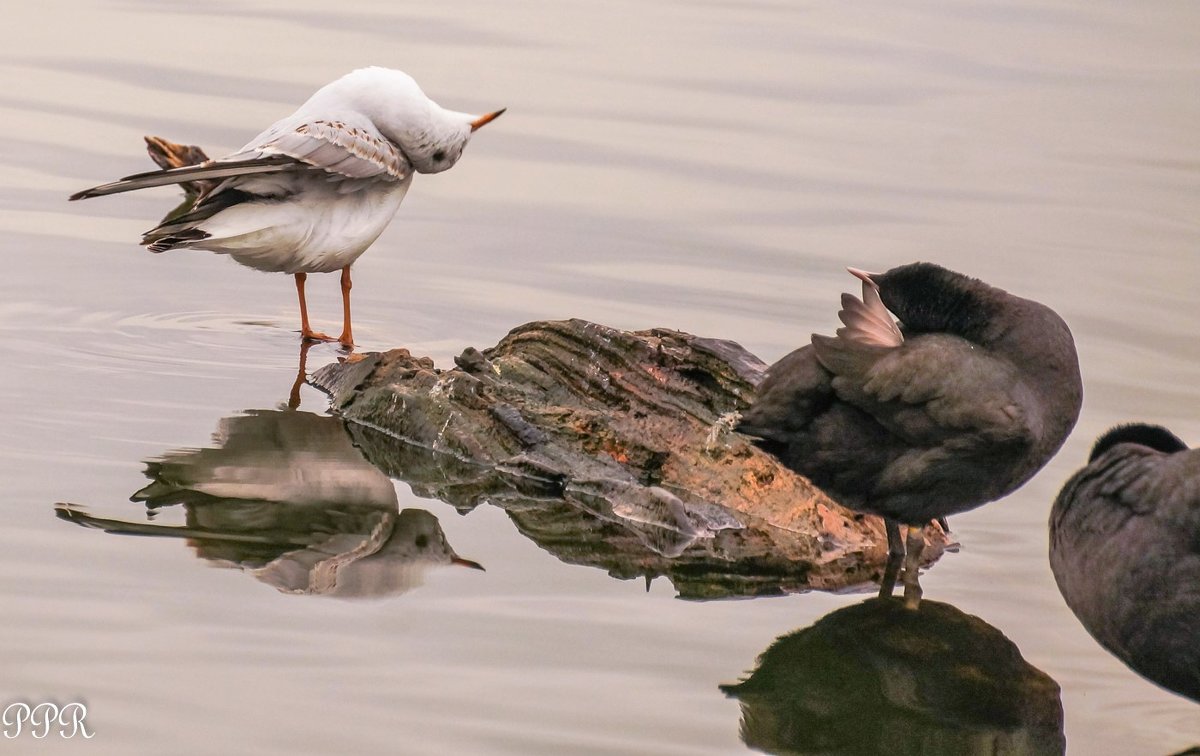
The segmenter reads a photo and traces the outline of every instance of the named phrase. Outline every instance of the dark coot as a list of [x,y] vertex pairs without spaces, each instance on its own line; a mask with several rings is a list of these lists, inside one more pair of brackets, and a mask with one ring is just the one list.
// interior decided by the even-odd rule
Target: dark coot
[[1173,691],[1200,702],[1200,450],[1188,450],[1185,444],[1163,427],[1136,424],[1115,427],[1098,439],[1087,464],[1065,484],[1054,504],[1050,519],[1050,563],[1060,590],[1069,607],[1098,642],[1139,674]]
[[863,300],[843,293],[840,317],[844,325],[833,338],[819,335],[769,368],[755,404],[745,413],[739,429],[758,438],[760,445],[850,508],[883,516],[888,526],[892,578],[904,549],[897,523],[910,525],[905,585],[919,596],[915,581],[922,539],[918,528],[931,521],[974,508],[1012,492],[1036,473],[1060,447],[1077,420],[1083,395],[1074,341],[1065,322],[1048,307],[930,263],[912,263],[878,275],[850,269],[863,282]]

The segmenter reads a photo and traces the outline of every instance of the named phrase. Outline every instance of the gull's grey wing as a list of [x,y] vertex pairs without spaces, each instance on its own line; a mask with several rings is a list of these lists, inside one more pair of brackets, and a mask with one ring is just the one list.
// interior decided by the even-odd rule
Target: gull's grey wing
[[68,199],[75,200],[173,184],[184,184],[200,181],[220,181],[210,194],[237,187],[241,177],[296,171],[324,170],[334,178],[355,179],[374,178],[398,182],[412,175],[412,167],[397,146],[388,140],[363,116],[352,115],[345,118],[318,119],[290,118],[277,123],[239,151],[231,155],[192,166],[140,173],[76,193]]
[[347,178],[380,178],[399,182],[412,174],[412,168],[407,158],[395,144],[382,135],[370,121],[361,115],[348,114],[344,117],[313,119],[294,116],[279,122],[257,137],[239,151],[219,161],[240,161],[285,156],[302,163]]

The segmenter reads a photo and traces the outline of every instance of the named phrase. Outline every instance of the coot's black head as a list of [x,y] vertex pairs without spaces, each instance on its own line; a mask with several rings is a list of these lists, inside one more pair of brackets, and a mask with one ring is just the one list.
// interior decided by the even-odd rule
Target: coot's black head
[[1131,443],[1147,447],[1168,454],[1187,450],[1187,445],[1171,432],[1160,426],[1135,423],[1117,425],[1099,437],[1092,449],[1088,462],[1091,462],[1108,450],[1121,443]]
[[946,332],[955,334],[974,341],[980,341],[997,308],[998,300],[1006,294],[982,282],[931,263],[918,262],[894,268],[882,274],[872,274],[870,278],[879,288],[880,297],[886,307],[900,320],[906,334]]

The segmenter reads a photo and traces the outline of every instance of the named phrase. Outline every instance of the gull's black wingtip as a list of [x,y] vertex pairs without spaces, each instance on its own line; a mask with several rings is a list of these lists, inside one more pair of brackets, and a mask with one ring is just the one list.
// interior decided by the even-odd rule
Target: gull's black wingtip
[[89,198],[94,196],[91,189],[87,189],[76,193],[68,197],[68,201],[77,201],[77,200]]

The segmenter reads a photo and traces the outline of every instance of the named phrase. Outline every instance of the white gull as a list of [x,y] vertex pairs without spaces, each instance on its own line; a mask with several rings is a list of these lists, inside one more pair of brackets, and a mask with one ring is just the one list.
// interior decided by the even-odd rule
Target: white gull
[[138,174],[76,193],[74,200],[172,184],[200,187],[193,202],[144,235],[142,243],[155,252],[184,248],[199,249],[230,255],[237,262],[262,271],[288,273],[296,278],[303,339],[333,340],[309,327],[304,289],[307,274],[342,271],[343,329],[337,340],[348,347],[353,344],[349,297],[351,286],[350,267],[380,235],[396,213],[416,173],[439,173],[456,164],[473,132],[503,113],[504,109],[480,116],[444,109],[428,98],[412,78],[398,70],[374,67],[354,71],[321,88],[292,115],[278,121],[234,154],[193,165]]

